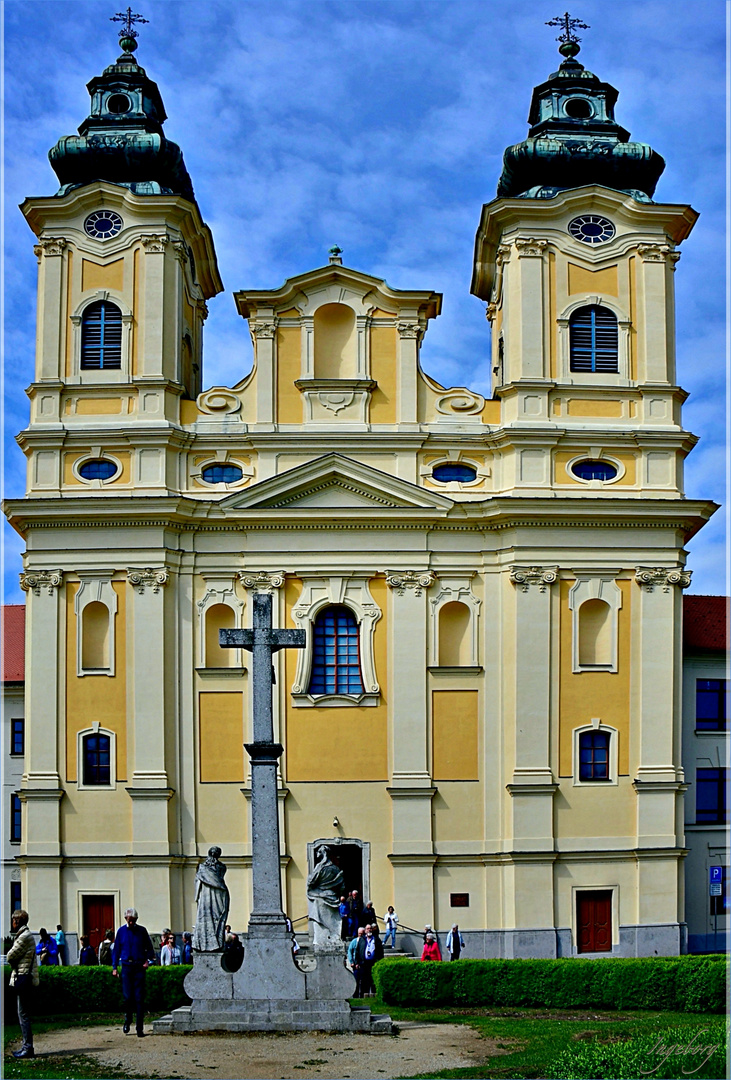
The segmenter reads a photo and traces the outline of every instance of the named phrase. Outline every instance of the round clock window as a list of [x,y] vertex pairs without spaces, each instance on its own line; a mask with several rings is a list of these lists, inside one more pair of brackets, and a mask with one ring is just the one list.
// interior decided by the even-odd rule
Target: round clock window
[[596,244],[607,242],[614,237],[616,230],[612,222],[603,216],[593,215],[583,215],[574,219],[569,223],[568,230],[570,234],[583,243]]
[[102,210],[90,214],[86,219],[84,225],[85,232],[90,236],[97,239],[104,240],[117,235],[123,227],[123,221],[121,217],[113,211]]

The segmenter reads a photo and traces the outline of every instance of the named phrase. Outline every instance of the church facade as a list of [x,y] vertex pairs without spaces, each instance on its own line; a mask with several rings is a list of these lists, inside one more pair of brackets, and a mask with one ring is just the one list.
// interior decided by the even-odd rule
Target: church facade
[[461,925],[473,956],[641,955],[684,951],[681,713],[682,589],[689,584],[684,545],[716,508],[683,496],[683,460],[696,441],[683,427],[675,368],[673,282],[678,250],[697,217],[691,207],[652,201],[663,160],[613,119],[617,91],[583,68],[569,39],[559,69],[534,91],[528,140],[508,149],[497,198],[481,208],[471,290],[485,301],[492,328],[492,396],[440,385],[420,368],[420,344],[442,305],[439,292],[398,290],[330,254],[329,262],[269,290],[234,294],[253,341],[254,368],[239,384],[202,389],[202,333],[209,300],[222,290],[211,233],[201,218],[181,153],[163,134],[164,108],[157,88],[134,59],[134,39],[122,36],[122,56],[90,84],[90,117],[50,152],[61,190],[23,202],[39,265],[37,354],[29,425],[18,438],[27,459],[27,494],[4,507],[26,544],[22,585],[27,594],[25,769],[20,789],[22,898],[35,923],[102,934],[133,903],[150,928],[192,926],[195,869],[211,844],[222,847],[236,930],[250,911],[251,692],[247,653],[219,647],[220,630],[250,626],[253,594],[271,592],[275,626],[305,629],[307,646],[275,656],[274,736],[283,746],[279,780],[280,858],[285,906],[293,921],[306,915],[305,882],[315,846],[328,843],[347,880],[382,912],[392,902],[406,927]]

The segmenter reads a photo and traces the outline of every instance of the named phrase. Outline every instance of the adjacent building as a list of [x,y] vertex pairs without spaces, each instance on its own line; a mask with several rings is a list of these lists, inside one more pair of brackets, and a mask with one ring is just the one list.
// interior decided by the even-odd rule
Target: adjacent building
[[27,594],[27,741],[22,782],[21,888],[35,920],[89,930],[116,923],[131,902],[151,927],[192,925],[195,866],[213,842],[222,846],[232,898],[231,921],[244,927],[250,906],[250,686],[246,655],[218,646],[219,630],[249,625],[254,591],[272,592],[276,625],[304,628],[308,647],[276,656],[275,735],[284,747],[280,765],[281,870],[287,909],[293,920],[306,915],[305,881],[315,844],[329,843],[350,888],[397,910],[407,927],[460,925],[470,935],[471,956],[642,955],[684,950],[681,590],[689,584],[684,547],[716,507],[683,497],[683,462],[696,439],[683,428],[674,349],[674,277],[680,247],[697,219],[692,207],[653,201],[663,158],[629,136],[613,117],[617,91],[582,66],[569,34],[559,68],[533,91],[528,139],[507,150],[497,198],[480,208],[472,284],[493,327],[491,396],[440,385],[420,367],[421,342],[442,307],[438,291],[398,289],[342,262],[342,252],[268,290],[240,289],[234,297],[254,343],[254,367],[228,385],[202,389],[202,336],[208,301],[222,290],[212,236],[201,216],[180,149],[165,139],[163,101],[126,37],[118,60],[90,82],[91,108],[77,135],[62,138],[50,153],[60,190],[22,203],[39,263],[37,355],[29,425],[18,438],[28,463],[28,492],[4,508],[26,544],[22,585]]

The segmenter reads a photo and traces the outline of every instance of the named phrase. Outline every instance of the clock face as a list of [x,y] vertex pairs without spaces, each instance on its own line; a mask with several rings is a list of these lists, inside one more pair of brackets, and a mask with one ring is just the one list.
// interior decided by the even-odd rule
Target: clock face
[[84,225],[85,230],[88,235],[94,238],[102,240],[115,236],[119,233],[123,225],[123,220],[119,215],[112,211],[108,210],[102,210],[90,214],[86,219]]
[[569,223],[568,230],[570,234],[580,241],[589,244],[599,244],[609,241],[614,237],[616,230],[612,222],[608,219],[599,215],[583,215],[574,219]]

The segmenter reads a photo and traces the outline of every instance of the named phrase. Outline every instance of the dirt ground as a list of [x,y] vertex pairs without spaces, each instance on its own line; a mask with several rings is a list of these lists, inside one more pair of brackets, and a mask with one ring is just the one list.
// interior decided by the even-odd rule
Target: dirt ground
[[113,1066],[131,1074],[197,1080],[204,1077],[229,1080],[382,1080],[477,1065],[487,1058],[507,1052],[466,1025],[402,1023],[397,1036],[353,1034],[297,1033],[283,1034],[258,1033],[235,1035],[216,1033],[196,1035],[151,1035],[140,1040],[132,1033],[125,1037],[120,1025],[77,1028],[36,1036],[36,1056],[86,1054],[105,1066]]

